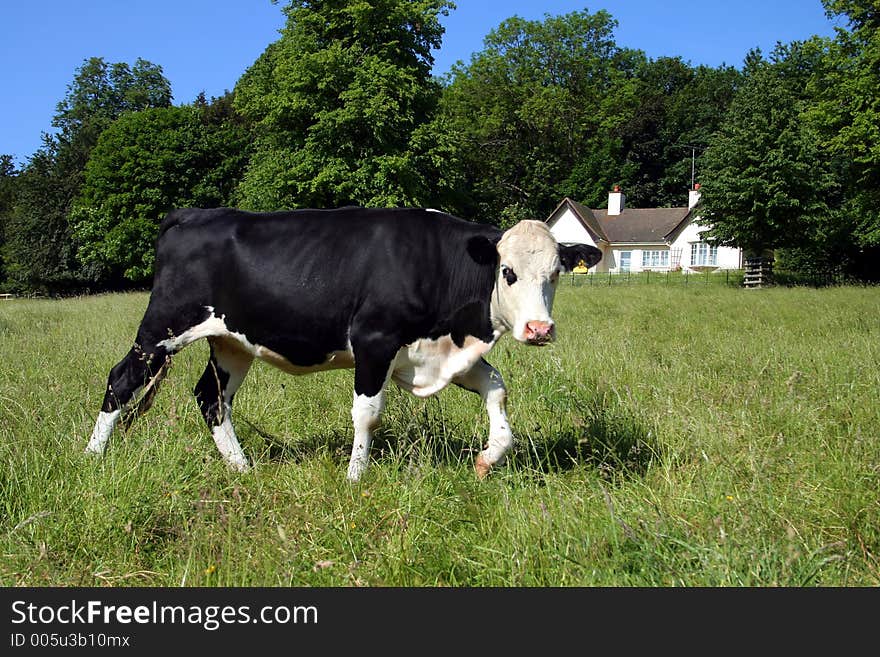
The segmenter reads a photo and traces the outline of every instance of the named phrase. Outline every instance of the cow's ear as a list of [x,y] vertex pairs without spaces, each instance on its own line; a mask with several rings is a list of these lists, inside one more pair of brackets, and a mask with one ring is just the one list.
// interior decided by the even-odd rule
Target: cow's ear
[[558,252],[561,263],[566,271],[572,271],[582,261],[587,268],[591,267],[598,263],[602,257],[602,251],[593,246],[576,242],[575,244],[558,244]]
[[497,240],[493,240],[485,236],[475,236],[468,239],[467,248],[468,253],[473,260],[479,264],[484,265],[496,265],[498,260],[497,244]]

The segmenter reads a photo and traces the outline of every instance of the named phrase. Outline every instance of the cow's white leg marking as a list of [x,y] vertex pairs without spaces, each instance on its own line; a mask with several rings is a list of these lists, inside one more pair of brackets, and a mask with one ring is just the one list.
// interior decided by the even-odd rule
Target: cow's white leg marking
[[231,417],[233,398],[248,372],[253,361],[253,356],[230,339],[212,339],[212,353],[217,366],[229,375],[225,386],[221,386],[218,372],[217,383],[223,398],[218,401],[222,406],[218,419],[222,418],[221,422],[211,428],[212,436],[219,451],[229,466],[236,471],[243,472],[249,468],[249,464],[234,430]]
[[141,383],[150,373],[150,364],[158,352],[145,354],[136,344],[124,358],[111,369],[101,409],[84,452],[94,454],[103,455],[112,432],[120,421],[126,426],[136,417],[150,408],[159,385],[167,373],[170,358],[168,354],[158,354],[164,360],[146,383]]
[[503,464],[507,453],[513,445],[513,438],[506,412],[507,392],[502,378],[499,372],[485,361],[480,359],[467,373],[453,379],[456,383],[481,395],[489,416],[490,426],[488,442],[476,459],[475,468],[479,477],[486,477],[492,466]]
[[98,416],[92,433],[89,441],[85,449],[85,453],[103,454],[110,436],[121,414],[121,410],[115,410],[111,412],[100,411]]
[[379,424],[384,405],[385,392],[384,387],[379,393],[373,396],[355,394],[352,409],[352,418],[354,429],[354,438],[351,457],[347,474],[348,481],[357,482],[367,468],[369,461],[369,454],[372,437],[372,432]]
[[236,435],[231,420],[231,405],[224,403],[224,417],[221,424],[212,428],[212,435],[216,445],[222,456],[229,466],[233,469],[239,472],[244,472],[249,468],[249,464]]

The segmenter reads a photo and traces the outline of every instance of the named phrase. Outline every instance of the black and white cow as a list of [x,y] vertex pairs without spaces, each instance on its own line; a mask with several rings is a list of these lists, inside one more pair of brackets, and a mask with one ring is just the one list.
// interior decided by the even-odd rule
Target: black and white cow
[[388,379],[421,398],[437,393],[451,382],[482,395],[490,420],[488,443],[474,464],[480,478],[503,459],[513,442],[505,411],[506,391],[500,373],[483,359],[502,335],[510,331],[517,341],[540,346],[554,339],[555,328],[550,314],[560,272],[583,261],[590,267],[601,259],[601,251],[589,245],[559,245],[543,222],[524,220],[506,232],[432,210],[351,208],[255,213],[223,208],[172,210],[162,223],[157,244],[155,277],[149,302],[132,349],[110,372],[103,404],[85,451],[102,454],[118,420],[126,424],[150,406],[172,355],[199,338],[208,338],[211,358],[193,392],[220,452],[231,467],[242,471],[249,466],[230,421],[232,400],[256,357],[294,375],[339,368],[354,368],[353,445],[347,478],[357,481],[367,467],[372,432],[379,423]]

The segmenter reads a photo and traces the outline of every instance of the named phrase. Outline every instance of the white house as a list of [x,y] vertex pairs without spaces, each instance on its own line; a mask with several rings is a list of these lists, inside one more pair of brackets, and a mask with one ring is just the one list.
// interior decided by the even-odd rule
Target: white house
[[742,268],[742,251],[737,248],[716,246],[701,239],[701,235],[708,227],[695,224],[697,216],[695,208],[700,198],[699,184],[689,191],[688,207],[635,209],[625,207],[625,196],[617,187],[609,194],[608,209],[590,209],[566,197],[559,204],[546,221],[558,242],[579,242],[594,245],[603,252],[603,257],[596,267],[596,272],[685,271],[692,272]]

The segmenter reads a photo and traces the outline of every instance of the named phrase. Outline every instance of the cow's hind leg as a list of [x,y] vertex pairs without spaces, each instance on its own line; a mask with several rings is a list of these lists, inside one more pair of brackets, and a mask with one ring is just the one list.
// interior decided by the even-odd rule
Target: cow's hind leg
[[385,389],[397,350],[384,345],[355,345],[353,347],[355,362],[355,375],[354,396],[352,408],[352,418],[354,433],[352,452],[347,473],[348,481],[357,482],[369,465],[369,453],[373,432],[379,425],[385,401]]
[[490,420],[489,442],[476,458],[475,469],[478,477],[482,479],[487,475],[493,466],[503,463],[507,453],[513,444],[513,438],[506,413],[507,392],[502,378],[499,372],[482,358],[467,372],[453,379],[454,383],[468,390],[478,393],[484,401]]
[[194,393],[205,421],[210,429],[217,448],[229,466],[238,471],[245,471],[248,467],[248,461],[241,447],[233,427],[231,415],[233,397],[243,381],[253,361],[253,356],[242,348],[234,340],[219,338],[209,338],[211,349],[209,361],[202,376],[194,389]]
[[170,362],[170,354],[162,347],[156,347],[154,351],[148,353],[136,344],[121,361],[111,369],[102,405],[89,441],[85,449],[88,453],[102,454],[115,427],[121,418],[124,425],[128,426],[135,417],[149,409],[152,404],[159,384],[167,372]]

